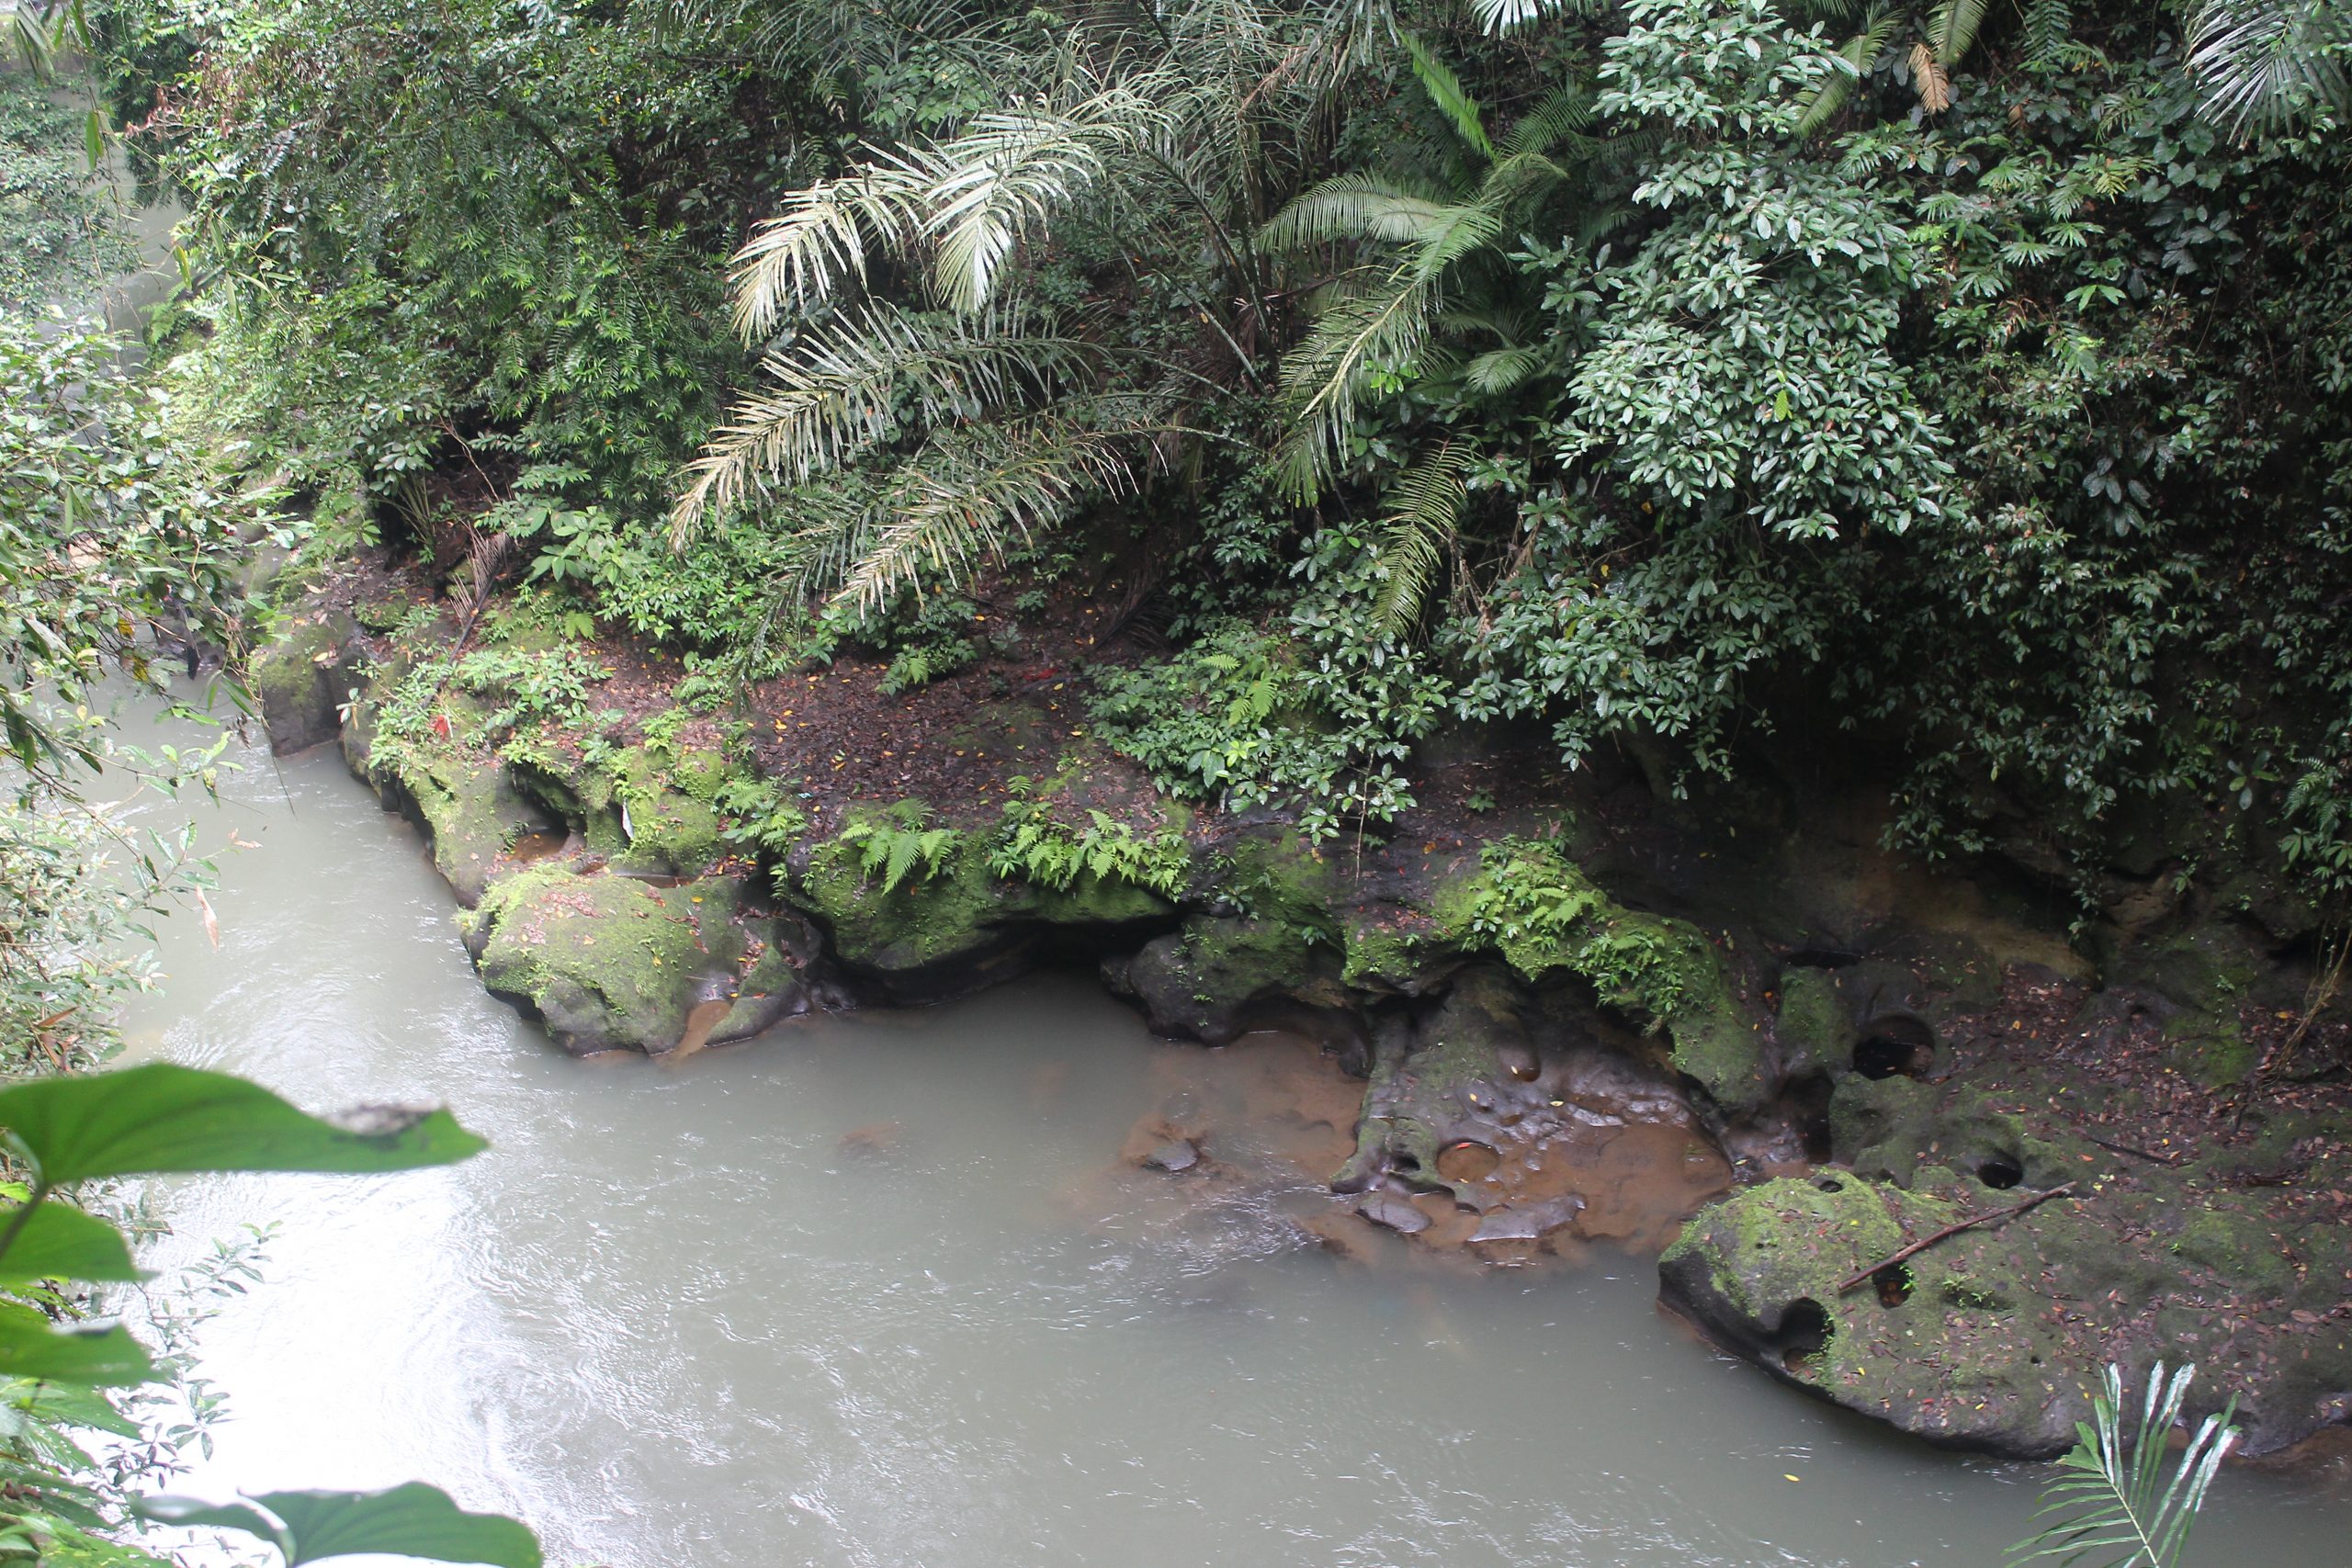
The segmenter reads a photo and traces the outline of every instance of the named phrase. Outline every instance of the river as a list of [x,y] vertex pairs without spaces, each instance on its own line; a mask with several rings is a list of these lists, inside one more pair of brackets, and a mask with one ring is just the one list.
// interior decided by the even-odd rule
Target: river
[[[1445,1268],[1391,1241],[1361,1259],[1299,1244],[1288,1216],[1324,1201],[1312,1187],[1146,1172],[1119,1158],[1132,1125],[1179,1100],[1218,1120],[1226,1156],[1278,1155],[1286,1126],[1264,1087],[1330,1072],[1302,1043],[1261,1038],[1222,1052],[1159,1042],[1082,976],[1044,977],[937,1010],[808,1021],[680,1065],[569,1059],[478,986],[420,840],[322,751],[277,763],[258,750],[200,818],[209,843],[250,843],[222,857],[217,951],[189,917],[164,930],[167,987],[127,1020],[134,1052],[251,1075],[306,1106],[441,1099],[493,1146],[465,1166],[387,1179],[241,1178],[171,1183],[165,1262],[256,1224],[273,1225],[266,1280],[204,1329],[200,1371],[230,1392],[232,1416],[192,1489],[378,1485],[419,1477],[533,1523],[555,1563],[637,1568],[1078,1568],[1783,1564],[1994,1566],[2026,1530],[2045,1471],[1939,1453],[1809,1401],[1711,1351],[1656,1311],[1651,1262],[1603,1252],[1580,1268]],[[2211,1503],[2190,1561],[2283,1568],[2352,1562],[2352,1493],[2341,1478],[2231,1472]]]

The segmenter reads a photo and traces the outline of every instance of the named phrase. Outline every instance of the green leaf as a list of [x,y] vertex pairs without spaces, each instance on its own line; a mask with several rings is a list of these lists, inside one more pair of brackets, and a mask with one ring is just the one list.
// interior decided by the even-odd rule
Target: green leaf
[[444,1110],[368,1106],[346,1114],[342,1126],[310,1116],[262,1088],[233,1077],[161,1063],[112,1073],[42,1078],[0,1090],[0,1125],[7,1144],[50,1186],[110,1176],[209,1171],[295,1171],[374,1173],[454,1163],[487,1147],[485,1141],[464,1129]]
[[118,1386],[147,1382],[153,1375],[153,1362],[146,1349],[119,1325],[103,1329],[57,1330],[39,1310],[13,1303],[0,1303],[0,1376],[59,1381],[91,1386]]
[[145,1499],[133,1506],[141,1516],[164,1524],[234,1529],[271,1541],[285,1554],[288,1568],[335,1557],[373,1553],[508,1568],[541,1568],[543,1553],[530,1529],[504,1516],[460,1511],[446,1493],[419,1482],[381,1491],[364,1493],[306,1491],[263,1494],[249,1499],[255,1506],[211,1505],[191,1497],[165,1495]]
[[84,130],[85,152],[91,172],[96,172],[104,163],[106,141],[106,125],[100,111],[94,108],[85,117]]
[[0,1258],[0,1283],[20,1283],[42,1279],[129,1283],[148,1277],[133,1264],[125,1239],[111,1224],[68,1204],[45,1201],[27,1218]]

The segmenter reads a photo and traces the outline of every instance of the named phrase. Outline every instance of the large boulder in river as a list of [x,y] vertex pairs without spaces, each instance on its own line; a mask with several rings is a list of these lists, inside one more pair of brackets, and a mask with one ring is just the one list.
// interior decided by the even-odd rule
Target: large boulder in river
[[486,987],[541,1019],[557,1043],[575,1055],[629,1048],[654,1055],[749,1037],[787,1015],[808,1010],[811,1000],[802,979],[810,943],[796,923],[747,909],[742,883],[724,876],[671,885],[551,860],[501,879],[461,926]]
[[[1718,1341],[1783,1381],[1939,1443],[2044,1460],[2066,1450],[2105,1363],[2197,1362],[2199,1412],[2235,1395],[2247,1453],[2271,1452],[2352,1416],[2352,1232],[2336,1200],[2352,1183],[2345,1119],[2275,1106],[2252,1111],[2236,1143],[2213,1138],[2204,1154],[2152,1133],[2136,1134],[2155,1148],[2086,1137],[2084,1120],[2117,1116],[2143,1094],[2182,1095],[2184,1088],[2081,1083],[2079,1066],[2018,1058],[2008,1056],[1997,1082],[1850,1076],[1838,1084],[1828,1118],[1840,1165],[1750,1188],[1698,1214],[1660,1260],[1661,1297]],[[1939,1239],[1899,1265],[1883,1266],[1900,1248],[1980,1216],[1989,1220]],[[2003,1218],[2023,1200],[2063,1188],[2066,1194]]]

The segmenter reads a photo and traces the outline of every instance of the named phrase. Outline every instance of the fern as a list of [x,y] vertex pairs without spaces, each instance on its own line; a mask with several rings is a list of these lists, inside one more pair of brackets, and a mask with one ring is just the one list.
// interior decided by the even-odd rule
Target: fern
[[1376,636],[1400,636],[1416,622],[1443,558],[1452,550],[1466,494],[1463,476],[1473,452],[1467,446],[1450,439],[1406,471],[1392,488],[1377,560],[1384,579],[1373,608]]
[[2219,1466],[2239,1433],[2228,1423],[2234,1409],[2234,1395],[2221,1413],[2203,1419],[2166,1480],[2166,1438],[2177,1423],[2196,1368],[2186,1364],[2168,1378],[2160,1362],[2151,1371],[2136,1431],[2127,1449],[2122,1431],[2123,1396],[2121,1369],[2111,1364],[2103,1371],[2104,1393],[2093,1399],[2094,1423],[2077,1423],[2078,1446],[2057,1462],[2063,1475],[2047,1488],[2037,1517],[2052,1517],[2037,1535],[2009,1549],[2012,1565],[2056,1558],[2064,1565],[2096,1559],[2094,1568],[2174,1568]]
[[1180,897],[1190,878],[1190,851],[1182,833],[1169,829],[1148,837],[1099,809],[1089,808],[1087,824],[1080,829],[1057,818],[1044,801],[1018,798],[1028,781],[1013,780],[1016,797],[1006,802],[1003,827],[989,857],[990,873],[1002,879],[1019,878],[1057,892],[1067,892],[1082,879],[1102,883],[1127,883],[1172,899]]
[[929,808],[921,802],[910,800],[898,803],[878,815],[862,818],[844,827],[837,841],[841,849],[857,853],[860,875],[870,884],[878,879],[883,895],[894,894],[902,886],[928,882],[941,875],[956,858],[966,839],[963,829],[928,826]]

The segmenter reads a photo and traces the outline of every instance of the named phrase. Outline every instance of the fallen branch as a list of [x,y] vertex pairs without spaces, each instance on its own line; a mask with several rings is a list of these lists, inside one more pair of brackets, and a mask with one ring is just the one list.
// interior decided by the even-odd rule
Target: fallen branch
[[2113,1152],[2133,1156],[2162,1165],[2169,1166],[2180,1164],[2185,1156],[2180,1155],[2167,1155],[2108,1140],[2084,1131],[2083,1135],[2097,1145]]
[[1837,1288],[1840,1296],[1862,1286],[1881,1271],[1902,1263],[1953,1235],[2023,1213],[2049,1201],[2073,1192],[2075,1183],[2067,1182],[2043,1191],[2008,1208],[1966,1218],[1901,1248],[1889,1258],[1849,1277]]

